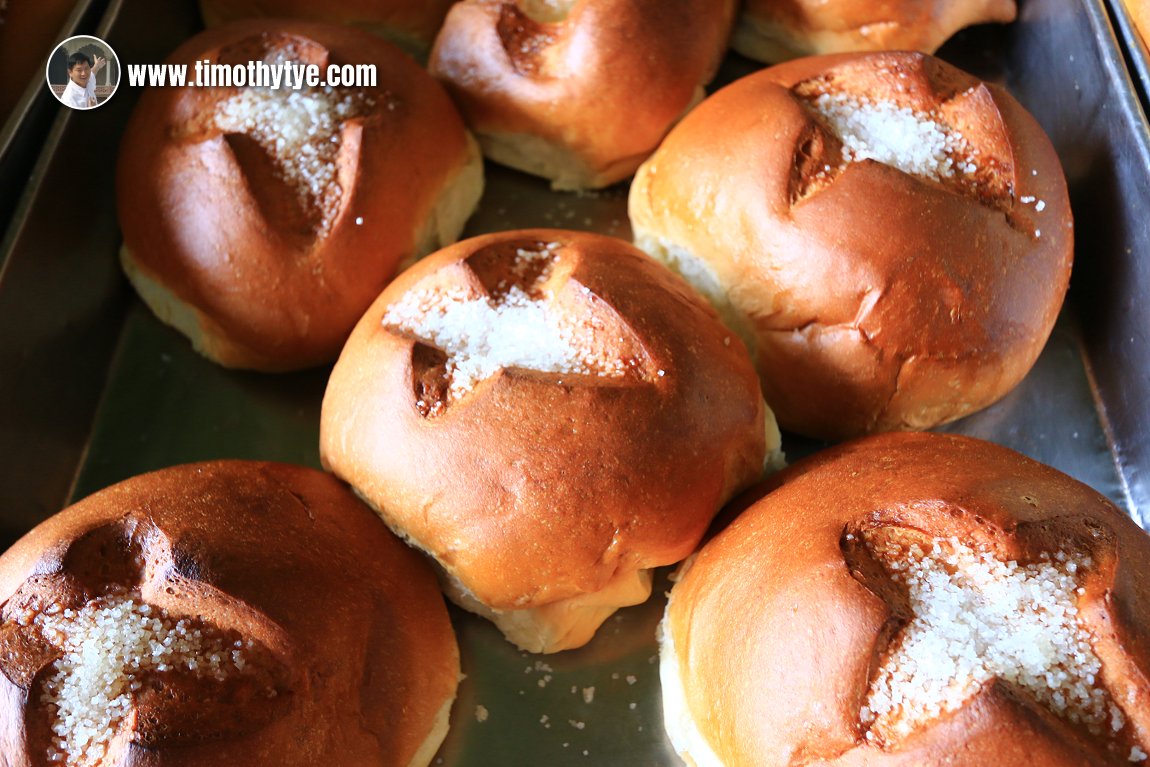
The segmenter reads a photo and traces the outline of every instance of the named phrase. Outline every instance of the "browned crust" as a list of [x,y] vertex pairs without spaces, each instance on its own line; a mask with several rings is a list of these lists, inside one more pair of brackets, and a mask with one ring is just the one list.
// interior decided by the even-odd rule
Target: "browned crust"
[[333,24],[344,24],[362,28],[385,35],[400,42],[411,41],[426,51],[431,45],[453,0],[330,0],[318,3],[310,0],[200,0],[200,9],[206,26],[213,27],[243,19],[289,18]]
[[[458,650],[443,601],[427,564],[392,536],[363,503],[331,476],[311,469],[268,463],[223,461],[182,466],[138,476],[92,495],[42,523],[0,557],[0,593],[5,643],[17,628],[12,620],[24,607],[54,601],[77,604],[116,585],[139,589],[147,602],[179,616],[194,616],[253,640],[263,651],[262,671],[278,693],[275,698],[222,695],[217,688],[193,687],[186,701],[180,695],[145,710],[132,738],[122,739],[116,763],[161,767],[230,764],[265,765],[390,765],[406,767],[429,734],[442,707],[454,697],[459,673]],[[0,738],[6,765],[46,765],[47,741],[24,735],[44,725],[29,678],[48,660],[6,651],[0,661]]]
[[[631,189],[630,216],[637,236],[657,237],[694,253],[710,265],[749,330],[767,401],[785,429],[833,439],[894,429],[922,429],[966,415],[999,399],[1028,372],[1052,329],[1068,285],[1073,247],[1071,212],[1060,163],[1041,127],[1005,91],[922,54],[887,53],[809,58],[777,66],[740,80],[716,94],[680,123],[637,175]],[[978,193],[912,176],[872,161],[850,164],[827,182],[796,185],[796,177],[811,177],[827,163],[818,152],[832,151],[835,142],[790,89],[800,83],[890,97],[922,110],[939,109],[981,150]]]
[[[495,609],[530,608],[601,589],[614,574],[675,562],[689,554],[723,501],[762,472],[765,446],[764,413],[753,370],[744,348],[685,283],[622,241],[600,235],[552,230],[529,230],[476,237],[440,251],[401,275],[365,314],[336,365],[323,402],[320,453],[325,466],[349,482],[381,512],[390,525],[432,554],[480,600]],[[506,371],[478,385],[471,394],[433,417],[421,415],[415,391],[423,346],[384,328],[381,319],[392,302],[421,283],[476,284],[484,280],[479,263],[496,251],[560,242],[558,272],[570,273],[561,291],[583,318],[590,311],[616,327],[639,361],[627,378],[611,379]]]
[[734,48],[741,53],[770,63],[806,55],[885,50],[914,50],[931,54],[957,31],[971,25],[990,22],[1012,22],[1017,14],[1015,0],[968,0],[964,3],[945,0],[748,0],[744,5]]
[[373,35],[354,29],[309,23],[250,21],[205,31],[178,48],[166,61],[191,64],[200,59],[245,61],[257,57],[264,40],[293,40],[312,50],[313,63],[377,64],[378,86],[365,89],[373,104],[368,113],[345,124],[337,170],[342,196],[329,233],[318,236],[301,214],[292,193],[274,174],[274,166],[259,149],[240,158],[225,134],[202,124],[217,102],[236,91],[229,88],[153,88],[144,92],[124,133],[117,171],[117,203],[125,247],[140,272],[165,286],[198,313],[206,351],[227,366],[271,370],[298,369],[334,359],[355,322],[404,260],[416,256],[417,241],[443,191],[468,161],[468,139],[460,117],[441,88],[406,55]]
[[[909,765],[1124,764],[1134,736],[1145,746],[1148,734],[1150,647],[1147,618],[1150,613],[1150,539],[1104,497],[1068,476],[1001,447],[969,438],[931,434],[892,434],[863,439],[824,451],[789,468],[770,483],[772,491],[705,547],[673,591],[665,627],[674,639],[691,714],[727,767],[758,764]],[[859,711],[868,689],[868,674],[892,615],[891,608],[852,570],[842,544],[846,531],[892,524],[990,547],[1002,558],[1032,561],[1041,553],[1073,548],[1090,553],[1096,564],[1086,576],[1081,604],[1103,665],[1103,677],[1132,722],[1117,753],[997,683],[961,708],[887,751],[865,739]]]
[[[453,7],[434,46],[429,66],[432,74],[446,85],[472,129],[480,136],[538,137],[569,154],[571,164],[583,167],[580,186],[601,187],[628,177],[655,148],[673,123],[687,110],[716,71],[724,53],[736,11],[733,0],[577,0],[564,22],[542,23],[531,19],[517,3],[500,0],[464,0]],[[525,144],[524,153],[536,151]]]

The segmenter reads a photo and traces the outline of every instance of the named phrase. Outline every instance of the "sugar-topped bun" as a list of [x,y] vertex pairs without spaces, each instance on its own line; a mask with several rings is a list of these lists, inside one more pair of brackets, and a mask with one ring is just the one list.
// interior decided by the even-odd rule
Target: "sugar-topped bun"
[[157,316],[190,337],[199,352],[227,366],[274,371],[306,367],[334,359],[355,322],[401,265],[455,240],[480,197],[483,169],[478,150],[446,94],[418,65],[392,45],[366,32],[337,26],[281,21],[239,22],[204,32],[181,46],[167,61],[192,65],[198,61],[247,66],[249,62],[316,64],[325,78],[328,64],[376,66],[377,84],[372,87],[216,87],[147,89],[142,95],[123,137],[117,177],[118,210],[124,237],[123,263],[130,279]]
[[422,559],[392,536],[364,504],[329,474],[284,464],[221,461],[180,466],[134,477],[92,495],[43,522],[0,557],[0,763],[14,765],[190,767],[239,764],[255,767],[412,767],[429,764],[445,734],[461,668],[453,631],[433,573]]
[[875,431],[928,428],[986,407],[1015,386],[1032,366],[1051,331],[1068,286],[1073,245],[1069,200],[1060,162],[1043,130],[1008,93],[924,54],[901,52],[815,57],[782,64],[741,79],[709,98],[678,125],[637,175],[630,192],[630,214],[637,245],[681,271],[716,304],[725,320],[748,341],[762,378],[765,396],[783,428],[821,438],[839,438]]
[[550,180],[556,189],[599,188],[628,177],[655,148],[672,124],[703,97],[703,86],[712,79],[726,49],[735,14],[735,0],[463,0],[451,8],[431,55],[429,70],[448,87],[489,159]]
[[732,47],[741,54],[760,61],[771,63],[808,55],[885,50],[915,50],[931,54],[960,29],[977,23],[1014,21],[1017,11],[1014,0],[831,0],[746,0],[732,39]]
[[616,608],[646,600],[651,588],[651,568],[679,561],[692,552],[715,513],[732,494],[761,475],[767,457],[777,457],[779,434],[762,400],[746,349],[685,282],[623,241],[595,234],[550,230],[524,230],[471,238],[419,262],[388,287],[359,323],[335,367],[323,402],[320,445],[323,463],[373,505],[392,529],[432,556],[442,569],[449,598],[493,620],[513,642],[532,651],[551,652],[584,644]]
[[930,433],[873,436],[819,453],[771,479],[768,493],[702,549],[672,590],[661,632],[661,673],[666,726],[676,749],[697,767],[740,767],[778,765],[1011,767],[1117,765],[1146,761],[1150,743],[1150,538],[1099,493],[1051,468],[991,443]]
[[199,0],[201,12],[206,26],[211,27],[243,19],[289,18],[355,26],[385,37],[413,54],[426,54],[441,26],[444,18],[454,0],[325,0],[319,3],[312,0]]

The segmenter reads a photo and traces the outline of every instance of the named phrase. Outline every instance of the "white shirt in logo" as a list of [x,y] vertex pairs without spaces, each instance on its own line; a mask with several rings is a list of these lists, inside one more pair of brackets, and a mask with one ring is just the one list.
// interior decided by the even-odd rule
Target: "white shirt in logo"
[[85,109],[96,106],[97,102],[95,92],[95,75],[89,77],[88,83],[86,88],[80,86],[70,79],[61,99],[64,103],[74,108]]

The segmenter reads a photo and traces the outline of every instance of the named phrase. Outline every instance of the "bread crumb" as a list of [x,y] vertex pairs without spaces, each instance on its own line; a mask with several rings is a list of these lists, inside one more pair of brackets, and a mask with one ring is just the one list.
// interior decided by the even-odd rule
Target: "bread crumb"
[[583,699],[585,703],[589,704],[593,702],[595,693],[595,687],[593,686],[591,687],[583,688],[582,693]]
[[489,716],[489,711],[484,705],[477,705],[475,709],[475,718],[478,723],[486,722]]

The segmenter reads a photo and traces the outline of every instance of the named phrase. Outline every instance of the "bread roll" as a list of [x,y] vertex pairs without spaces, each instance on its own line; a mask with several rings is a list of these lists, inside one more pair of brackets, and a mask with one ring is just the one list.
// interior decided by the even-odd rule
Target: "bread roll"
[[444,736],[459,677],[459,658],[453,632],[432,572],[421,559],[393,537],[357,498],[333,478],[315,470],[272,463],[223,461],[186,465],[138,476],[91,495],[40,524],[0,557],[0,692],[0,752],[4,765],[135,765],[195,767],[200,765],[400,767],[429,764]]
[[213,27],[243,19],[289,18],[355,26],[385,37],[414,55],[425,55],[430,48],[447,12],[455,0],[330,0],[320,3],[305,0],[199,0],[201,12],[206,26]]
[[1073,245],[1071,210],[1060,162],[1042,129],[1009,94],[933,58],[917,53],[880,53],[807,58],[780,65],[739,80],[710,98],[677,126],[637,175],[630,192],[630,214],[637,245],[678,269],[715,303],[726,321],[743,335],[756,359],[766,398],[783,428],[827,440],[895,429],[923,429],[964,416],[996,401],[1020,381],[1033,364],[1053,327],[1069,282]]
[[1145,761],[1150,742],[1150,538],[1103,496],[1064,474],[996,445],[967,438],[929,434],[894,434],[867,438],[819,453],[773,478],[770,492],[703,548],[672,590],[662,629],[661,673],[668,733],[689,764],[708,767],[788,765],[930,765],[1020,767],[1031,765],[1117,765]]
[[672,124],[703,97],[703,86],[713,77],[726,48],[735,14],[735,0],[462,0],[451,9],[432,52],[429,70],[447,86],[490,160],[551,180],[555,189],[599,188],[629,177],[658,144]]
[[651,568],[680,561],[693,550],[716,511],[735,492],[760,476],[767,456],[777,457],[780,435],[763,403],[745,348],[686,283],[621,240],[592,234],[551,230],[524,230],[471,238],[421,261],[387,288],[361,320],[333,370],[322,406],[320,451],[325,466],[352,485],[397,533],[435,559],[452,600],[493,620],[516,645],[533,652],[552,652],[584,644],[616,608],[645,601],[651,590]]
[[348,28],[299,22],[257,20],[212,29],[188,41],[167,59],[172,63],[232,64],[251,71],[248,62],[315,64],[326,79],[328,64],[374,64],[377,84],[363,89],[325,86],[155,88],[144,92],[125,131],[118,165],[117,200],[124,240],[123,263],[130,279],[157,316],[190,337],[198,350],[225,366],[275,371],[303,368],[335,359],[354,323],[401,265],[455,240],[476,205],[482,190],[482,165],[478,150],[444,91],[405,54],[371,34]]
[[1017,12],[1015,0],[813,0],[746,0],[733,36],[732,46],[737,52],[759,61],[774,63],[806,55],[902,49],[933,53],[958,30],[974,24],[1014,21]]

